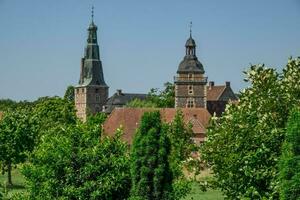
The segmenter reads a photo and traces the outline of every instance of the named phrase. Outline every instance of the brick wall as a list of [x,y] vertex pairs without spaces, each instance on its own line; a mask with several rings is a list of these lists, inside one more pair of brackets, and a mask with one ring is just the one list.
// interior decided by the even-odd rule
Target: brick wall
[[104,86],[100,86],[94,85],[96,86],[76,87],[75,90],[75,97],[76,115],[81,119],[84,121],[86,120],[86,116],[89,114],[94,114],[102,111],[102,107],[104,106],[106,101],[108,97],[108,87]]

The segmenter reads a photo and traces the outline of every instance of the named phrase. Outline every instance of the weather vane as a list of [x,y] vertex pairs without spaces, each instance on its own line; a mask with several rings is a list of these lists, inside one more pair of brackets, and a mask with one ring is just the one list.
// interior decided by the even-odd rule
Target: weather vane
[[190,38],[192,35],[192,20],[189,25],[190,31]]
[[92,6],[92,12],[91,10],[92,15],[91,13],[92,21],[93,23],[94,17],[94,6]]

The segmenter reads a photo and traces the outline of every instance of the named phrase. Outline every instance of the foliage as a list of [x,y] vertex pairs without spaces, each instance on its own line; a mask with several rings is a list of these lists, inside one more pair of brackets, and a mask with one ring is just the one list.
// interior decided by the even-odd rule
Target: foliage
[[1,99],[0,102],[0,111],[7,111],[5,110],[15,108],[17,107],[17,103],[14,101],[10,99]]
[[207,134],[207,140],[203,147],[202,152],[203,157],[213,169],[218,185],[227,196],[231,199],[278,199],[278,187],[279,183],[277,179],[278,173],[277,163],[281,152],[281,146],[284,139],[284,131],[288,114],[295,105],[299,104],[300,90],[300,58],[295,59],[290,59],[286,67],[281,74],[277,73],[274,69],[266,68],[262,65],[254,66],[246,73],[246,81],[250,81],[251,86],[242,92],[240,98],[240,102],[236,105],[229,105],[221,118],[213,117],[211,125],[208,129]]
[[186,125],[184,121],[183,120],[183,114],[181,110],[177,110],[176,114],[173,121],[171,123],[168,130],[168,136],[170,140],[171,146],[170,157],[169,155],[170,164],[173,174],[174,178],[178,178],[183,176],[183,168],[191,156],[193,151],[197,151],[197,147],[195,144],[192,140],[192,138],[194,135],[191,124]]
[[142,116],[141,123],[133,141],[131,156],[131,174],[132,178],[131,199],[156,200],[168,199],[169,192],[171,192],[172,176],[171,172],[169,168],[168,157],[170,149],[170,144],[166,132],[166,128],[161,124],[160,114],[157,110],[156,112],[147,112]]
[[127,151],[127,145],[120,140],[120,133],[116,134],[117,136],[113,138],[105,138],[99,139],[99,124],[95,123],[96,128],[91,128],[92,123],[90,121],[89,125],[79,123],[75,125],[59,125],[47,131],[51,134],[44,134],[41,139],[40,143],[33,152],[28,163],[25,164],[22,171],[27,181],[30,199],[104,199],[123,199],[127,198],[130,188],[130,178],[129,159]]
[[[86,122],[85,121],[85,126],[87,130],[88,131],[92,134],[93,132],[94,136],[92,136],[96,138],[100,136],[101,136],[103,129],[103,124],[105,121],[107,117],[108,116],[104,113],[96,113],[96,114],[88,116]],[[96,143],[100,142],[97,140],[95,140]]]
[[157,106],[156,104],[151,101],[138,99],[133,99],[133,100],[127,103],[126,106],[126,107],[135,108],[156,108]]
[[168,82],[164,84],[164,90],[160,91],[156,88],[152,88],[148,94],[148,96],[145,100],[141,100],[135,99],[128,103],[127,106],[128,107],[140,107],[138,108],[145,107],[149,107],[168,108],[174,108],[175,97],[174,84]]
[[90,115],[88,116],[86,121],[86,125],[89,126],[93,126],[97,125],[96,126],[100,125],[104,123],[107,117],[107,114],[100,112],[92,115]]
[[64,95],[64,99],[73,103],[74,103],[75,97],[75,90],[74,86],[70,85],[71,86],[68,86],[66,90]]
[[8,184],[12,186],[11,173],[12,167],[17,166],[15,165],[25,161],[28,152],[32,151],[34,147],[34,142],[36,134],[35,129],[35,121],[33,121],[30,115],[31,109],[18,109],[16,110],[9,110],[5,112],[3,117],[0,122],[0,164],[2,173],[7,172],[8,174]]
[[1,184],[0,183],[0,199],[4,199],[5,195],[6,197],[5,190],[4,188],[6,187],[4,185],[3,189]]
[[286,136],[285,143],[284,141],[282,153],[280,160],[280,199],[285,200],[298,200],[300,197],[300,110],[295,108],[292,112],[290,117],[288,121]]
[[14,109],[27,107],[32,105],[32,102],[25,101],[21,101],[17,102],[10,99],[0,99],[0,111],[6,111],[11,109],[14,110]]
[[158,91],[158,89],[151,89],[148,95],[148,101],[152,102],[158,106],[156,107],[163,108],[174,108],[175,104],[175,95],[174,84],[168,82],[164,84],[164,88],[165,87],[163,91]]
[[168,131],[167,131],[171,146],[171,152],[170,150],[169,160],[172,173],[174,179],[172,185],[173,189],[172,198],[174,200],[183,198],[191,191],[191,187],[192,181],[182,172],[186,170],[194,175],[194,179],[198,174],[199,176],[202,165],[200,161],[199,154],[199,147],[192,139],[194,136],[191,123],[187,124],[184,122],[184,118],[183,114],[181,110],[177,110],[174,118],[172,122],[168,126]]
[[58,125],[65,124],[75,124],[77,119],[76,117],[74,103],[63,99],[58,97],[44,97],[39,99],[35,102],[35,106],[33,112],[33,116],[38,122],[40,135],[41,134],[49,129]]

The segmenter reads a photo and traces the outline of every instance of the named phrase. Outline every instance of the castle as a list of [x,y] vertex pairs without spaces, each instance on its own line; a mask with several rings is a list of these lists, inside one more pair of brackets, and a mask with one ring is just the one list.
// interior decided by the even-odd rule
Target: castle
[[[85,121],[88,114],[94,114],[98,112],[105,112],[110,114],[104,125],[104,130],[108,135],[113,134],[118,127],[123,126],[124,130],[124,139],[130,143],[135,130],[138,126],[139,121],[143,113],[154,109],[128,108],[124,107],[128,102],[134,99],[143,99],[147,98],[147,94],[141,94],[123,93],[120,89],[109,98],[108,87],[104,79],[103,69],[99,52],[99,47],[97,41],[97,26],[95,25],[92,16],[92,20],[88,28],[88,36],[84,56],[81,61],[79,84],[75,88],[75,103],[78,117]],[[176,76],[174,77],[175,93],[175,108],[171,108],[159,109],[161,113],[162,119],[168,122],[172,121],[177,109],[182,109],[184,116],[184,121],[192,123],[194,132],[198,138],[199,142],[203,142],[205,137],[205,128],[207,127],[210,117],[214,114],[220,116],[225,109],[226,104],[230,101],[237,101],[238,99],[230,87],[230,82],[226,82],[225,85],[216,86],[211,80],[208,84],[208,79],[205,75],[205,71],[203,66],[196,56],[196,43],[192,36],[191,30],[185,45],[185,55],[178,67]]]

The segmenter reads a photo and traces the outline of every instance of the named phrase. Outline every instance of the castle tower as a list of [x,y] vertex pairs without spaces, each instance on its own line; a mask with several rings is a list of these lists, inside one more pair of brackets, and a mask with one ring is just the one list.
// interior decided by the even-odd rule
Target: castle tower
[[206,91],[207,77],[203,77],[205,72],[202,64],[198,60],[196,53],[196,45],[195,41],[192,37],[192,33],[190,29],[190,36],[186,42],[185,46],[186,48],[186,54],[183,60],[179,65],[177,72],[177,76],[174,77],[175,91],[175,108],[197,108],[202,107],[206,108]]
[[94,114],[101,111],[108,97],[108,87],[104,80],[102,64],[100,59],[99,48],[97,41],[97,27],[94,23],[93,18],[93,9],[92,11],[92,20],[88,28],[88,35],[87,44],[85,48],[84,56],[81,60],[81,64],[79,84],[75,88],[75,104],[77,112],[76,113],[79,118],[85,121],[88,114]]

